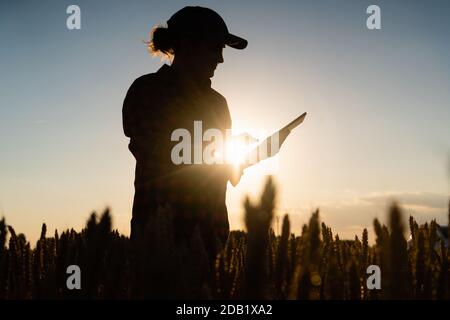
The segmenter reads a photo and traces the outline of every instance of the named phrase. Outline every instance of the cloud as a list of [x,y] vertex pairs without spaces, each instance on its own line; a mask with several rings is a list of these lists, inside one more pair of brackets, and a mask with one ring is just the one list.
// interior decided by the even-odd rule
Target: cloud
[[[382,223],[387,225],[389,208],[395,200],[402,210],[406,232],[408,232],[408,219],[411,214],[419,224],[425,223],[435,219],[440,224],[448,224],[448,206],[449,196],[443,193],[421,192],[379,192],[364,194],[353,194],[349,195],[347,192],[341,201],[325,201],[322,205],[316,206],[306,206],[295,208],[278,208],[276,213],[279,217],[279,225],[273,224],[275,229],[281,230],[281,221],[285,213],[289,214],[291,225],[291,231],[299,236],[303,224],[308,223],[310,217],[313,211],[318,207],[320,214],[320,220],[326,223],[327,226],[331,227],[334,235],[339,234],[341,239],[354,239],[355,234],[361,239],[363,229],[367,228],[369,232],[369,242],[374,244],[375,238],[375,234],[373,230],[373,222],[376,217]],[[242,229],[244,225],[243,216],[244,214],[241,209],[238,214],[234,214],[230,215],[230,225],[232,229]]]
[[382,223],[387,224],[389,208],[395,200],[402,210],[405,226],[408,230],[408,218],[411,214],[419,224],[425,223],[435,219],[440,224],[448,224],[448,213],[449,195],[442,193],[420,192],[377,192],[359,196],[339,202],[332,202],[320,207],[320,215],[322,220],[344,239],[352,239],[356,233],[360,238],[363,228],[367,228],[369,232],[369,241],[374,242],[373,221],[376,217]]
[[362,200],[371,204],[376,205],[384,205],[387,203],[391,203],[394,201],[398,202],[402,207],[408,207],[430,212],[446,210],[447,209],[450,196],[446,194],[442,193],[420,192],[386,192],[384,193],[372,194],[368,196],[362,198]]

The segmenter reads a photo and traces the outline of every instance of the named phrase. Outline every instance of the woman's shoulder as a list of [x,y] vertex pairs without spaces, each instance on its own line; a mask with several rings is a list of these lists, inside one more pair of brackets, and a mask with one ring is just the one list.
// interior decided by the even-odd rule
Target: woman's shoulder
[[140,87],[151,87],[153,88],[164,87],[169,79],[167,72],[167,67],[168,66],[164,65],[158,69],[156,72],[145,74],[138,77],[134,80],[131,86],[139,88]]
[[150,73],[142,75],[135,79],[131,85],[133,87],[141,88],[146,87],[154,87],[160,85],[163,80],[163,78],[157,73]]

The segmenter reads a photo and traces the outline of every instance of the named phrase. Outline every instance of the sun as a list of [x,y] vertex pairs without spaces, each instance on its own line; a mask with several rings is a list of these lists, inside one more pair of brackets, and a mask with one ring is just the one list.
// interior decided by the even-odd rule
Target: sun
[[243,141],[237,138],[233,139],[227,143],[226,144],[225,149],[227,157],[227,162],[236,166],[238,166],[244,163],[247,155],[250,150],[250,148],[248,144],[247,144]]
[[231,164],[237,167],[243,164],[247,159],[249,153],[254,146],[256,139],[252,137],[249,140],[248,136],[242,134],[233,136],[227,141],[225,143],[222,150],[216,150],[213,155],[218,161],[222,161],[228,164]]

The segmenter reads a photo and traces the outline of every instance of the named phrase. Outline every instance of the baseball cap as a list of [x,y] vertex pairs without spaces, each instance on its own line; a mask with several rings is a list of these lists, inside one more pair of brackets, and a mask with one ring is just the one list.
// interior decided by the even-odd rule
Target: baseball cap
[[230,33],[223,19],[218,13],[211,9],[198,6],[186,6],[172,15],[172,16],[167,22],[168,29],[181,34],[191,34],[199,37],[210,38],[220,41],[225,45],[237,49],[245,49],[248,43],[247,40]]

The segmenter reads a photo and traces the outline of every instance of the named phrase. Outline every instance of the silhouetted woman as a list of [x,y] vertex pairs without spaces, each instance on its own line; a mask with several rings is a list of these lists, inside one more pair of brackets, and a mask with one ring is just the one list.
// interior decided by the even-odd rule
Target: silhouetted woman
[[[167,22],[167,27],[158,27],[154,29],[149,47],[152,53],[168,55],[173,58],[171,65],[164,64],[157,72],[142,76],[135,80],[127,92],[123,107],[123,124],[125,135],[130,137],[129,148],[136,160],[135,189],[131,227],[131,240],[135,241],[143,237],[150,217],[158,208],[169,205],[173,213],[173,224],[176,241],[183,241],[190,238],[196,226],[198,226],[210,259],[214,258],[219,249],[217,239],[223,244],[228,237],[229,229],[227,210],[225,202],[227,182],[237,183],[241,174],[236,175],[231,165],[184,164],[176,165],[171,157],[173,147],[180,141],[170,141],[173,131],[181,128],[188,129],[194,142],[194,121],[202,121],[203,132],[210,128],[219,129],[225,137],[225,130],[231,128],[231,118],[225,98],[212,88],[210,80],[218,64],[223,62],[222,51],[225,45],[238,49],[244,49],[247,44],[246,40],[230,34],[222,18],[212,10],[200,7],[185,7],[173,15]],[[194,147],[190,157],[194,159]]]

